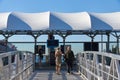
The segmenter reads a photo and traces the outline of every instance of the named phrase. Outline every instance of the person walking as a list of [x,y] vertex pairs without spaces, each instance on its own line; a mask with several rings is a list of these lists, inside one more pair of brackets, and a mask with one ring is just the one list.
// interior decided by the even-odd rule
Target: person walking
[[67,70],[68,74],[72,74],[73,64],[73,63],[75,59],[73,51],[72,51],[70,46],[68,46],[64,56],[66,64],[67,64]]
[[41,66],[41,61],[43,58],[43,51],[41,46],[39,46],[38,49],[39,58],[40,62],[39,60],[39,66]]
[[55,56],[56,68],[56,74],[58,74],[59,76],[61,67],[61,62],[62,52],[59,47],[58,47],[55,52]]

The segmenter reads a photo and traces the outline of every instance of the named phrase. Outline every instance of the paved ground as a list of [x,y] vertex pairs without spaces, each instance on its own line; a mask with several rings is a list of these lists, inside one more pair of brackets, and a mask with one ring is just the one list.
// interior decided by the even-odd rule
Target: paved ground
[[76,73],[78,72],[73,72],[73,74],[67,74],[66,71],[62,70],[60,75],[56,74],[55,71],[56,70],[38,70],[33,73],[35,74],[33,74],[31,79],[29,80],[83,80],[80,75],[81,74]]
[[40,65],[36,64],[36,69],[33,75],[32,74],[32,78],[29,80],[85,80],[83,79],[82,79],[81,75],[78,73],[77,73],[76,69],[78,68],[76,67],[75,66],[74,64],[74,70],[73,74],[67,74],[66,69],[66,65],[63,63],[61,67],[61,74],[59,75],[55,73],[55,65],[51,66],[51,65],[48,64],[50,63],[43,63],[39,66]]

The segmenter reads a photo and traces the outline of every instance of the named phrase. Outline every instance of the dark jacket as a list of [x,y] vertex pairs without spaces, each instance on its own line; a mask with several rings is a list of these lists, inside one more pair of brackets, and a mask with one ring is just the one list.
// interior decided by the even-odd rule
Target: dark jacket
[[75,59],[73,51],[72,50],[70,51],[66,51],[65,56],[64,54],[65,62],[73,62]]
[[43,59],[43,50],[41,49],[40,48],[38,52],[41,60]]

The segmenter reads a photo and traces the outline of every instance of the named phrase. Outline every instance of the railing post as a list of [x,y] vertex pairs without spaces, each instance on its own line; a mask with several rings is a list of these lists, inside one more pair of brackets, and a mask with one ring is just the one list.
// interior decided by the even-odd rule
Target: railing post
[[[11,77],[11,71],[12,73],[11,69],[12,65],[11,64],[11,55],[9,55],[8,58],[9,62],[8,60],[9,70],[9,80]],[[10,52],[10,54],[11,54],[11,53]]]
[[[18,62],[19,64],[18,57],[19,59],[18,54],[17,52],[15,55],[15,63],[16,67],[15,72],[17,75],[19,71],[18,69],[19,67]],[[19,76],[15,77],[15,80],[19,80],[18,77]]]
[[[22,54],[22,69],[24,69],[24,62],[23,64],[24,58],[24,54]],[[22,76],[22,80],[23,80],[23,73],[21,74]]]
[[104,73],[103,72],[105,68],[105,56],[102,55],[102,77],[104,77]]
[[117,69],[118,76],[118,80],[120,80],[120,60],[115,60],[116,65]]
[[[87,76],[87,78],[91,80],[91,76],[89,72],[87,72],[89,69],[90,71],[90,67],[88,62],[87,61],[88,61],[87,58],[88,56],[88,59],[90,59],[90,53],[84,55],[87,55],[85,56],[86,58],[86,69],[88,70],[86,70]],[[89,60],[89,61],[90,61],[91,60]]]

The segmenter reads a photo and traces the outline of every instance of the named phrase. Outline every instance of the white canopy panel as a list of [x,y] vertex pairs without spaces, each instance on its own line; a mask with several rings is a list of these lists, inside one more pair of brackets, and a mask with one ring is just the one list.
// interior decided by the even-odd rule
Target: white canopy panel
[[49,20],[50,16],[49,18],[49,12],[37,13],[26,13],[14,12],[10,14],[9,17],[7,27],[8,30],[45,30],[49,28]]
[[[100,30],[98,29],[103,30],[120,30],[120,12],[116,12],[112,13],[89,13],[91,17],[91,23],[93,23],[92,26],[94,30]],[[92,18],[97,19],[93,21],[92,19],[94,19]]]
[[[51,29],[57,29],[72,30],[90,30],[91,28],[91,23],[89,15],[87,12],[81,12],[79,13],[51,13],[51,14],[50,18],[51,16],[50,20],[51,18],[50,23],[51,23],[50,26],[54,27]],[[58,23],[53,23],[56,22]]]
[[48,12],[34,13],[30,13],[14,12],[10,12],[6,13],[0,13],[0,30],[30,30],[34,31],[43,30],[120,30],[120,12],[106,13],[92,13],[84,12],[70,13],[66,13],[52,12]]
[[6,13],[0,13],[0,30],[5,30],[7,27],[8,17],[10,14],[10,12]]

